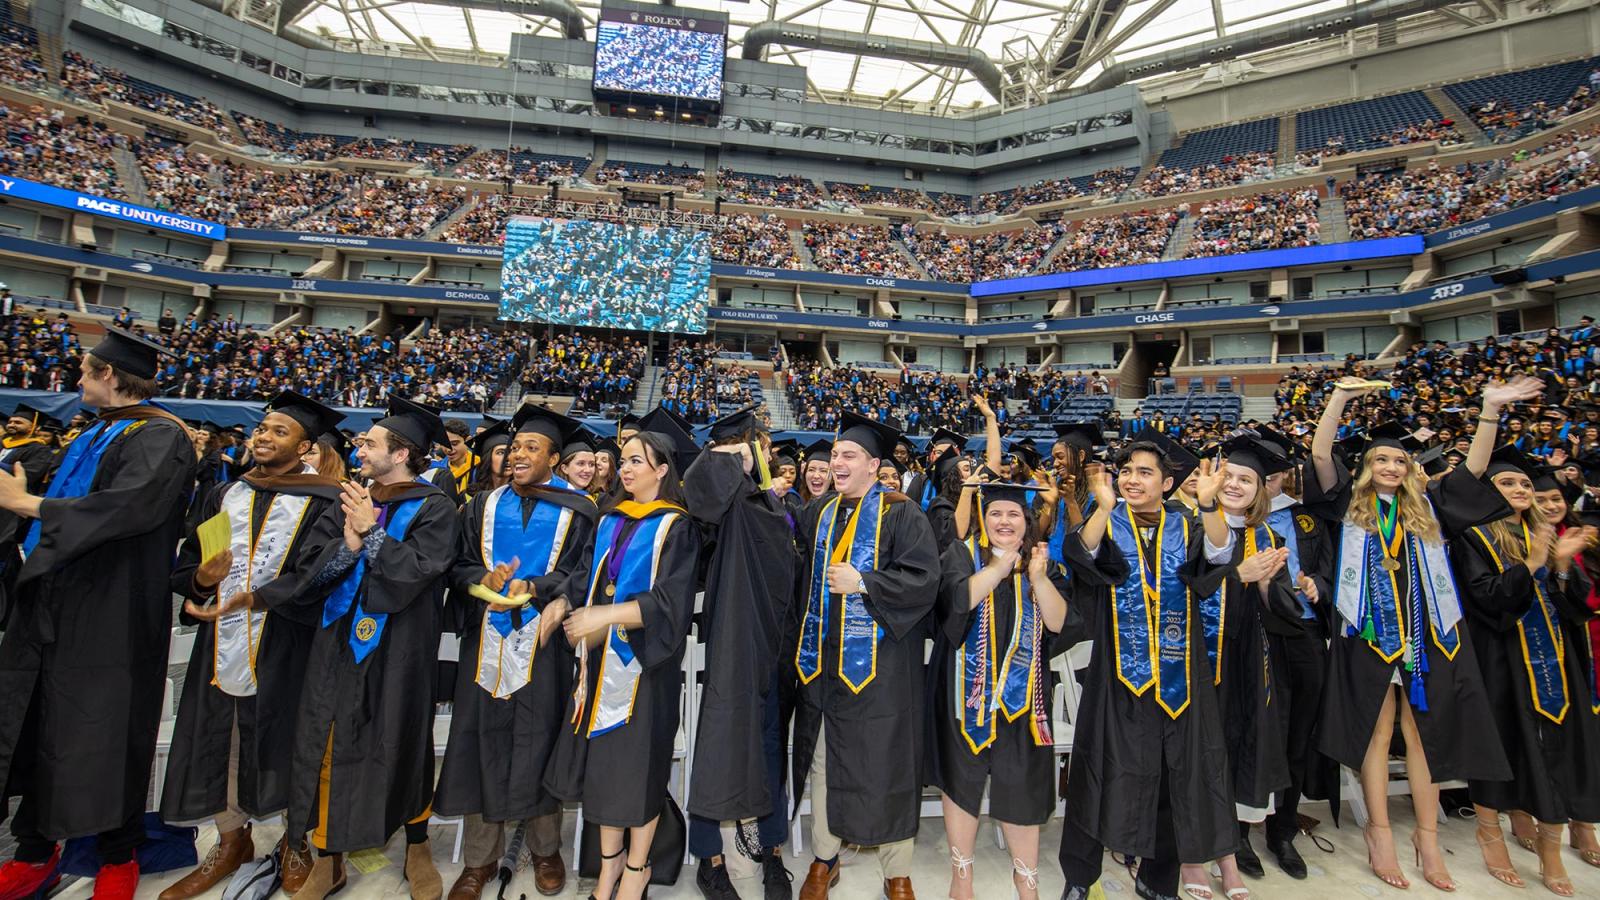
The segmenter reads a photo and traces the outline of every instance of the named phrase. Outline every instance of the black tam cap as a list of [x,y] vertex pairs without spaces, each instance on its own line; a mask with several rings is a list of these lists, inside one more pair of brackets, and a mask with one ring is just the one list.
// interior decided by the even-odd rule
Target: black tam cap
[[692,435],[692,428],[679,423],[685,420],[665,407],[657,407],[641,418],[638,424],[641,431],[653,433],[667,439],[673,448],[673,456],[681,474],[699,453],[699,448]]
[[927,449],[931,452],[935,447],[941,444],[950,444],[959,450],[965,446],[967,439],[964,435],[945,427],[939,427],[933,433],[927,445]]
[[1276,447],[1265,440],[1247,435],[1238,435],[1223,443],[1222,450],[1228,463],[1240,465],[1253,470],[1262,478],[1290,469],[1293,465]]
[[1367,435],[1368,440],[1365,448],[1365,452],[1380,447],[1387,447],[1404,451],[1408,453],[1417,453],[1426,448],[1423,442],[1415,438],[1409,429],[1395,421],[1389,421],[1370,429]]
[[446,444],[448,439],[439,411],[435,408],[396,396],[391,395],[388,402],[388,416],[374,423],[374,427],[382,427],[405,438],[426,452],[436,445]]
[[512,425],[516,433],[536,433],[546,437],[558,453],[566,452],[568,444],[576,438],[583,429],[581,423],[570,417],[544,406],[532,403],[524,403],[513,416]]
[[509,445],[512,439],[513,427],[510,421],[493,421],[482,431],[470,438],[467,443],[472,453],[480,459],[487,458],[496,447]]
[[303,428],[309,440],[314,441],[323,434],[332,431],[337,432],[339,424],[343,421],[344,415],[315,400],[294,391],[284,390],[266,403],[266,412],[276,412],[291,418]]
[[1496,475],[1508,472],[1515,472],[1528,476],[1531,480],[1542,466],[1532,458],[1525,454],[1513,444],[1506,444],[1496,449],[1491,456],[1483,477],[1487,480],[1492,478]]
[[149,379],[154,377],[157,371],[159,357],[163,355],[171,357],[176,355],[167,349],[125,330],[108,326],[104,339],[89,352],[95,357],[132,376]]
[[[891,426],[865,417],[850,411],[845,411],[841,417],[840,429],[835,439],[835,443],[848,441],[861,445],[870,456],[881,459],[890,458],[900,432]],[[939,436],[936,432],[934,440],[939,440]]]
[[760,404],[752,403],[740,408],[711,422],[709,426],[709,438],[713,441],[720,441],[738,437],[762,429],[761,423],[754,413],[760,408]]
[[1083,422],[1072,422],[1068,423],[1056,423],[1053,428],[1057,437],[1055,443],[1064,443],[1087,452],[1104,443],[1104,434],[1102,429],[1097,423]]

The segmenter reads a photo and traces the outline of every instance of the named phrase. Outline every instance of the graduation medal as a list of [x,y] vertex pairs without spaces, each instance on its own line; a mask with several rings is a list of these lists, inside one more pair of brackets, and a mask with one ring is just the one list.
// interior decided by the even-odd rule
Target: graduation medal
[[1398,524],[1398,499],[1390,504],[1389,512],[1386,517],[1381,506],[1374,497],[1374,502],[1383,555],[1381,565],[1386,572],[1393,573],[1400,569],[1401,536]]
[[604,589],[604,593],[606,597],[611,598],[615,596],[616,592],[615,584],[607,584]]

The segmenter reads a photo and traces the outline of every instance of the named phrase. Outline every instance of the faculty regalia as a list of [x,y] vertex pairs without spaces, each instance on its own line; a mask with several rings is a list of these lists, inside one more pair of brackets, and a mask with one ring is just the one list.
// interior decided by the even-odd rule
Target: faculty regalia
[[[1461,779],[1502,780],[1511,776],[1498,742],[1482,740],[1496,731],[1469,631],[1452,620],[1459,618],[1459,587],[1455,585],[1441,546],[1430,550],[1423,540],[1401,535],[1398,567],[1388,574],[1375,557],[1384,552],[1376,535],[1363,541],[1344,520],[1350,503],[1351,475],[1337,466],[1338,483],[1325,492],[1313,471],[1306,481],[1306,508],[1323,517],[1335,534],[1335,624],[1320,726],[1319,751],[1345,766],[1360,770],[1386,694],[1395,681],[1411,703],[1430,773],[1436,783]],[[1429,485],[1427,493],[1445,541],[1460,536],[1470,528],[1503,517],[1510,511],[1498,493],[1462,466]],[[1389,606],[1364,601],[1385,574],[1394,576],[1385,593],[1412,600]],[[1413,591],[1413,572],[1424,569],[1431,575]],[[1423,648],[1408,667],[1405,647]],[[1426,640],[1414,637],[1425,627]],[[1419,607],[1436,608],[1418,615]]]
[[11,620],[0,644],[0,781],[7,797],[23,793],[33,803],[33,826],[48,840],[115,830],[145,809],[167,674],[167,654],[173,611],[169,580],[196,457],[185,425],[165,411],[147,403],[106,410],[74,442],[57,471],[27,535]]
[[[969,601],[969,581],[981,566],[976,537],[954,543],[941,556],[942,573],[935,616],[937,630],[928,668],[930,696],[927,780],[970,815],[979,816],[987,782],[990,814],[996,821],[1019,825],[1042,825],[1048,821],[1056,806],[1057,780],[1050,704],[1058,681],[1049,660],[1067,649],[1080,627],[1064,628],[1067,639],[1046,627],[1022,567],[1013,572],[976,608]],[[1051,582],[1067,598],[1069,581],[1059,566],[1051,566]],[[1075,615],[1069,601],[1068,623]]]
[[1178,860],[1198,864],[1234,852],[1239,836],[1228,769],[1228,754],[1211,664],[1203,640],[1200,600],[1216,592],[1232,562],[1216,565],[1207,559],[1203,525],[1176,503],[1168,503],[1157,526],[1141,526],[1136,533],[1146,559],[1160,558],[1160,592],[1174,622],[1150,636],[1144,603],[1132,595],[1141,577],[1128,504],[1120,500],[1111,514],[1111,531],[1091,557],[1083,545],[1080,525],[1065,539],[1064,550],[1075,588],[1069,603],[1079,613],[1085,637],[1096,647],[1084,676],[1067,791],[1066,814],[1072,824],[1107,848],[1132,856],[1151,857],[1157,854],[1158,803],[1164,781],[1168,792]]
[[[827,821],[832,833],[845,842],[871,847],[914,837],[920,808],[924,692],[924,620],[936,603],[939,568],[937,550],[927,519],[914,501],[874,484],[862,500],[846,502],[838,493],[808,503],[798,522],[798,539],[803,542],[795,596],[800,609],[799,644],[794,662],[801,682],[793,739],[793,797],[801,798],[814,752],[827,752]],[[839,558],[859,569],[868,587],[867,594],[841,597],[826,590],[826,570],[831,558]],[[851,545],[842,544],[854,510],[866,506],[860,537]],[[827,747],[817,747],[817,737],[825,721]]]
[[797,556],[785,502],[758,487],[743,471],[738,455],[705,452],[688,469],[683,480],[688,509],[704,527],[708,557],[699,637],[706,646],[706,676],[697,723],[694,766],[687,807],[691,814],[715,821],[746,820],[767,815],[785,798],[768,796],[770,779],[762,741],[767,692],[772,688],[774,671],[786,663],[781,653],[792,597]]
[[324,548],[315,565],[314,588],[332,589],[324,603],[311,648],[295,730],[288,832],[296,835],[313,829],[312,845],[333,853],[383,846],[395,831],[427,810],[432,794],[434,755],[432,727],[441,599],[448,571],[455,559],[459,525],[457,509],[436,487],[420,482],[372,485],[371,492],[380,517],[359,551],[347,551],[343,542],[344,515],[340,505],[334,503],[318,523],[314,540]]
[[1452,541],[1452,555],[1466,607],[1466,621],[1498,734],[1513,775],[1510,781],[1469,781],[1472,802],[1498,810],[1521,810],[1546,823],[1600,821],[1600,695],[1596,691],[1587,650],[1587,621],[1595,614],[1585,606],[1591,584],[1575,564],[1569,581],[1556,578],[1552,571],[1537,578],[1524,564],[1503,556],[1486,527],[1472,529]]
[[583,649],[585,660],[544,777],[546,788],[560,799],[581,802],[586,820],[607,827],[641,827],[659,816],[667,790],[680,715],[681,665],[694,606],[701,540],[698,525],[680,508],[660,500],[645,505],[624,499],[597,526],[586,596],[574,597],[576,606],[639,602],[643,625],[632,630],[614,626]]
[[309,651],[326,590],[311,591],[312,565],[320,547],[309,547],[308,538],[328,507],[340,498],[340,485],[305,468],[304,472],[272,478],[248,472],[242,480],[211,488],[201,505],[201,522],[226,511],[232,533],[233,567],[221,583],[203,595],[194,588],[194,574],[202,561],[200,543],[192,530],[181,547],[171,581],[172,592],[198,604],[226,601],[236,592],[249,591],[255,598],[249,607],[212,622],[198,623],[180,612],[183,624],[199,624],[177,713],[160,803],[162,818],[173,823],[209,818],[227,808],[230,746],[236,722],[239,734],[237,806],[255,819],[268,818],[287,807],[295,721]]
[[[537,646],[540,613],[547,604],[563,596],[575,605],[585,591],[597,510],[588,496],[555,477],[523,498],[509,484],[473,497],[463,511],[458,555],[451,573],[451,605],[462,605],[465,620],[448,743],[436,793],[435,811],[443,815],[478,814],[490,822],[519,821],[556,811],[559,803],[543,788],[543,772],[564,721],[562,715],[572,684],[572,659],[556,635],[543,647]],[[487,603],[467,593],[497,564],[509,564],[515,557],[521,566],[513,577],[528,581],[534,597],[521,609],[491,611]]]

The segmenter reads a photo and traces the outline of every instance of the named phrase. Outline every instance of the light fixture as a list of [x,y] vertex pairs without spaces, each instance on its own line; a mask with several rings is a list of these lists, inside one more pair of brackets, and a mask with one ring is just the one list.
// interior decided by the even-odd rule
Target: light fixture
[[631,114],[637,113],[637,108],[632,106],[626,107],[626,111]]
[[655,117],[660,117],[664,116],[664,110],[657,108],[654,112]]
[[686,120],[691,118],[690,113],[684,112],[680,114],[682,119]]

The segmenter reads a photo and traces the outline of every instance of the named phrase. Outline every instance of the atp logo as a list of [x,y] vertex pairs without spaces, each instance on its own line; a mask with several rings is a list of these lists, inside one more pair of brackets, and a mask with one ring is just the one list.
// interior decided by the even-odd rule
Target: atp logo
[[1461,295],[1465,290],[1466,286],[1464,282],[1451,283],[1453,284],[1442,285],[1434,289],[1430,295],[1429,299],[1433,301],[1448,299]]

